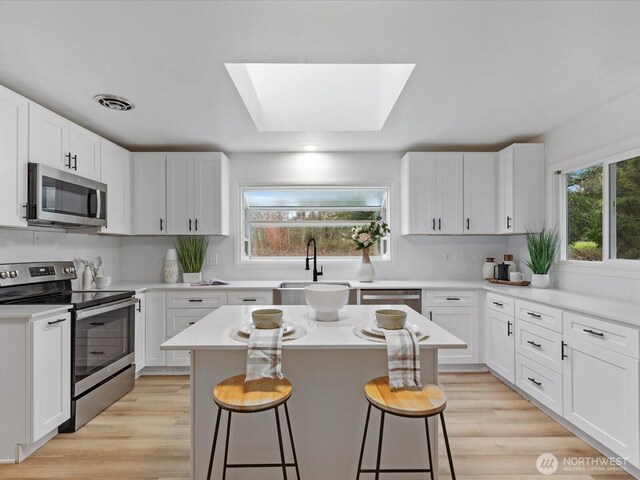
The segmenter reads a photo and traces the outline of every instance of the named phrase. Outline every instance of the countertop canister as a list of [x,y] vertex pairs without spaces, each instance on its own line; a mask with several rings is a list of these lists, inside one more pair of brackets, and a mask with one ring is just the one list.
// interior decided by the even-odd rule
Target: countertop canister
[[176,250],[172,248],[167,250],[164,265],[164,279],[165,283],[174,284],[178,282],[179,274],[179,264]]

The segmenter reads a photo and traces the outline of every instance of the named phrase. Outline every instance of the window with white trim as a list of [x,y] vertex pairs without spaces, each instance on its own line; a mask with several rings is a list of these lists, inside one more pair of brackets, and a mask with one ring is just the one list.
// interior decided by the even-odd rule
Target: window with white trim
[[582,168],[564,172],[564,199],[565,215],[564,236],[566,241],[564,251],[566,260],[598,262],[606,262],[622,260],[640,260],[640,156],[621,158],[615,158]]
[[[351,239],[351,228],[357,225],[363,225],[380,218],[389,224],[388,211],[389,187],[244,187],[242,191],[242,243],[243,261],[305,257],[307,241],[313,237],[317,242],[318,255],[338,260],[355,259],[360,255]],[[389,238],[387,237],[371,248],[371,255],[379,260],[389,260]]]

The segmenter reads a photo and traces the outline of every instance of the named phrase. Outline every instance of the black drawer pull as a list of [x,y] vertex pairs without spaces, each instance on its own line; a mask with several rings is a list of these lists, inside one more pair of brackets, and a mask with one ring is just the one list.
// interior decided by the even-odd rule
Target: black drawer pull
[[432,228],[435,232],[436,228],[435,225],[435,221],[436,221],[434,217],[432,220]]
[[60,319],[53,321],[46,322],[48,323],[48,325],[52,325],[60,323],[65,321],[67,319],[65,318],[61,319]]
[[539,387],[543,384],[542,383],[535,380],[534,378],[528,377],[529,382],[530,381]]
[[446,300],[449,301],[458,301],[461,299],[458,297],[446,297]]
[[537,348],[541,348],[541,344],[538,344],[532,341],[528,341],[526,342]]
[[91,351],[90,354],[95,355],[103,355],[104,353],[104,351]]
[[197,322],[189,322],[189,325],[193,325]]
[[258,300],[255,298],[245,298],[241,301],[246,302],[255,302]]
[[600,337],[604,337],[604,333],[600,332],[597,332],[593,330],[589,329],[583,329],[584,332]]
[[569,356],[565,354],[565,347],[569,346],[568,345],[566,342],[562,341],[561,344],[561,360],[563,360],[568,357]]
[[90,323],[89,325],[94,326],[101,326],[105,324],[102,322],[92,322],[94,323]]
[[188,301],[192,303],[201,303],[204,301],[201,299],[189,299]]
[[542,315],[531,312],[527,312],[527,315],[531,316],[535,318],[541,318],[541,316]]
[[500,302],[493,301],[492,303],[497,306],[501,306],[500,307],[504,306],[504,304]]
[[511,328],[512,324],[513,323],[509,321],[507,322],[508,332],[507,331],[509,337],[510,335],[511,337],[512,333]]

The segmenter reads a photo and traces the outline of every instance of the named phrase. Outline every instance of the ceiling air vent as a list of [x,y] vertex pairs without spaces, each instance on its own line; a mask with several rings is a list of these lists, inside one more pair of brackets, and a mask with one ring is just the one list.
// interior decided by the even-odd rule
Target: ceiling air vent
[[135,106],[132,102],[125,98],[114,95],[108,94],[99,94],[93,98],[101,105],[112,110],[121,111],[128,111],[134,109]]

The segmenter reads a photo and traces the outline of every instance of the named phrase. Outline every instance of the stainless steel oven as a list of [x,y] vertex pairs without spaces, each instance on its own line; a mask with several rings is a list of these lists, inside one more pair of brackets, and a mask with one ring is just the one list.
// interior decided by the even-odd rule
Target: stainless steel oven
[[27,216],[29,225],[78,227],[85,226],[107,226],[107,221],[106,203],[107,199],[107,185],[102,183],[44,165],[35,163],[28,163],[28,193]]

